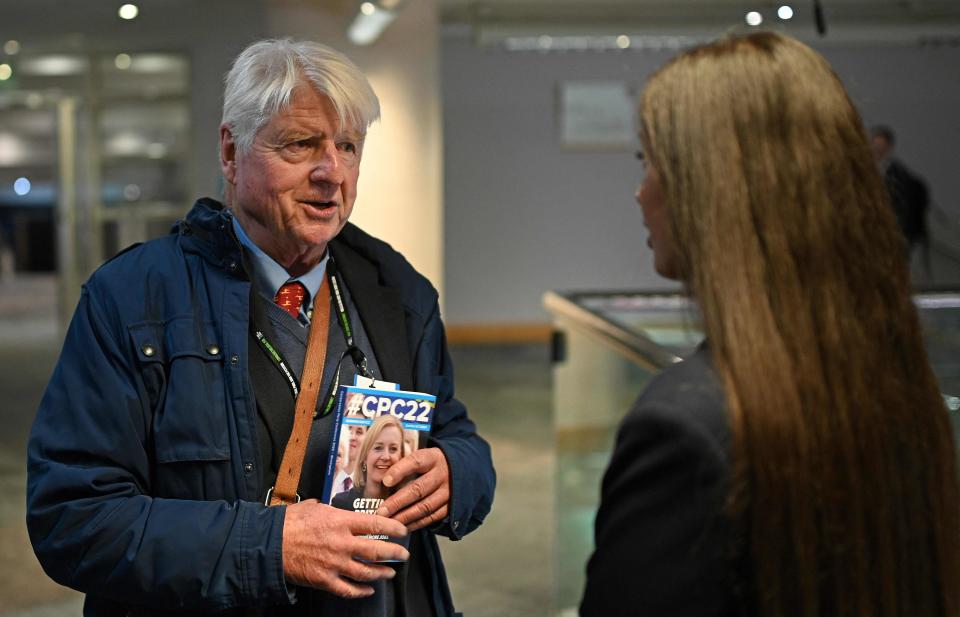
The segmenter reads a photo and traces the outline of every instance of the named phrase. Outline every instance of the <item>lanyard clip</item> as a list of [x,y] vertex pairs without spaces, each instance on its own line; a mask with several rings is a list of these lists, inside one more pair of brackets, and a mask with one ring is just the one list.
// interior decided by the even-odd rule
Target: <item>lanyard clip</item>
[[347,351],[361,376],[373,379],[374,377],[368,368],[367,360],[364,353],[357,346],[350,346]]

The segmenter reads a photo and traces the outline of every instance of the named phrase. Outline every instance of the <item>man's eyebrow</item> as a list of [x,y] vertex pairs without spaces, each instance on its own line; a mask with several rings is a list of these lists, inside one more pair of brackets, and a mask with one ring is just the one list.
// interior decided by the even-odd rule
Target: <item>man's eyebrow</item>
[[313,139],[318,137],[318,134],[314,131],[306,129],[294,127],[288,127],[278,130],[275,136],[277,141],[281,141],[307,139]]

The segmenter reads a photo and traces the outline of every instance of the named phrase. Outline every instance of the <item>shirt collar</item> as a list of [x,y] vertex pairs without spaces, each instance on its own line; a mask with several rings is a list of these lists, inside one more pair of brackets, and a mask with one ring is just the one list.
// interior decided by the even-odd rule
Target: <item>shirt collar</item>
[[236,216],[232,216],[233,227],[240,244],[250,252],[253,271],[252,275],[253,283],[258,292],[272,301],[282,285],[288,282],[297,281],[301,282],[308,291],[311,304],[321,285],[326,272],[326,266],[329,256],[329,251],[325,252],[324,256],[314,268],[299,277],[291,277],[284,267],[279,264],[255,244],[244,231]]

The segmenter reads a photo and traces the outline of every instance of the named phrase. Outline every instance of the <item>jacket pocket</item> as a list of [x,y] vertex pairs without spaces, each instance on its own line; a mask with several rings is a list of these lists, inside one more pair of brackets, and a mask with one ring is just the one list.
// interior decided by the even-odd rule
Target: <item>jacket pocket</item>
[[196,321],[189,316],[164,322],[149,322],[132,325],[129,330],[137,356],[145,389],[151,402],[152,412],[151,427],[156,463],[168,463],[195,461],[221,461],[229,458],[229,451],[223,356],[213,323]]

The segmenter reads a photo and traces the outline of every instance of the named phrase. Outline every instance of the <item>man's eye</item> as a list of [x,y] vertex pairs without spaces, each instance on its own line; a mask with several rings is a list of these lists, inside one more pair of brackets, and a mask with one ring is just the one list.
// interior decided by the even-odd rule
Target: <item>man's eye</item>
[[307,149],[311,146],[311,139],[300,139],[288,143],[285,147],[286,149],[296,151]]
[[338,146],[339,150],[349,153],[356,153],[357,149],[356,144],[349,142],[341,142]]

